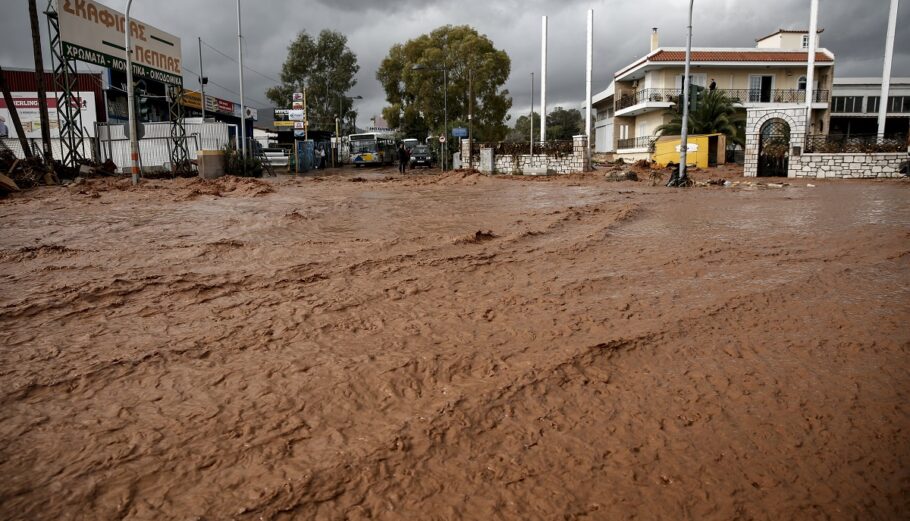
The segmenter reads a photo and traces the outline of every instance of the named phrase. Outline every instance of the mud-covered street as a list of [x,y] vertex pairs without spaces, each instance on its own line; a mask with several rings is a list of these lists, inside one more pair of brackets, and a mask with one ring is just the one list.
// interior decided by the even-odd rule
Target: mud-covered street
[[910,184],[901,181],[817,182],[818,186],[662,188],[643,182],[607,182],[600,174],[545,178],[495,178],[464,174],[400,176],[358,171],[335,177],[152,181],[132,189],[128,181],[94,180],[66,188],[40,188],[0,202],[0,519],[157,519],[452,519],[899,519],[910,509]]

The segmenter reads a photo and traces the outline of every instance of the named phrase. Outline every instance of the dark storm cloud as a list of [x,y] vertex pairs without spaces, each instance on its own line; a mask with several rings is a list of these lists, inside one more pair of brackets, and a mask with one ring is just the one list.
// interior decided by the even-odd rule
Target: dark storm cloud
[[[256,0],[243,0],[243,17],[245,76],[245,97],[250,105],[260,107],[268,104],[264,91],[278,79],[288,44],[302,29],[314,35],[324,28],[344,32],[361,65],[357,86],[348,94],[364,96],[357,106],[361,125],[384,107],[384,95],[374,73],[391,46],[446,24],[469,24],[492,39],[497,47],[505,50],[512,58],[512,75],[506,86],[514,98],[514,112],[526,112],[530,96],[530,72],[536,72],[539,87],[541,15],[549,15],[549,57],[548,106],[577,106],[584,95],[585,31],[586,9],[595,9],[595,93],[606,88],[615,70],[648,53],[650,28],[658,26],[662,46],[684,46],[687,2],[683,0],[535,1],[503,0],[468,0],[442,2],[429,0]],[[809,20],[809,0],[696,0],[693,46],[754,47],[754,39],[780,28],[807,28]],[[236,57],[236,3],[232,0],[134,0],[133,15],[182,39],[186,85],[195,89],[198,66],[197,36],[231,58]],[[837,54],[837,76],[880,76],[889,0],[822,0],[818,26],[823,27],[822,45]],[[0,20],[0,62],[6,67],[32,67],[26,0],[3,0],[4,13]],[[237,100],[237,63],[207,47],[202,48],[206,74],[214,83],[206,90],[212,94]],[[910,76],[910,7],[905,4],[900,11],[893,69],[894,76]],[[124,0],[101,1],[122,11]],[[41,19],[43,33],[47,23]]]

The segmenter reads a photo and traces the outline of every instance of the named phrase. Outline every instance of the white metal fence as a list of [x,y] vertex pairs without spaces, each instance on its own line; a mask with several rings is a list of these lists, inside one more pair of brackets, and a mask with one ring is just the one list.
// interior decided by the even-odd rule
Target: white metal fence
[[[128,171],[130,167],[130,143],[125,131],[125,126],[121,124],[97,123],[94,137],[84,137],[82,144],[82,156],[102,162],[110,159],[123,172]],[[170,138],[171,126],[168,122],[144,124],[144,137],[139,140],[140,160],[143,169],[168,169],[170,165],[170,154],[173,144]],[[230,137],[229,127],[234,126],[219,122],[207,122],[203,123],[186,123],[187,147],[190,160],[196,159],[199,150],[221,149],[230,144]],[[19,159],[25,157],[19,140],[14,138],[0,138],[0,148],[10,149]],[[60,160],[63,154],[61,139],[52,137],[51,144],[54,158]],[[40,154],[42,150],[41,139],[29,137],[28,141],[33,153]]]

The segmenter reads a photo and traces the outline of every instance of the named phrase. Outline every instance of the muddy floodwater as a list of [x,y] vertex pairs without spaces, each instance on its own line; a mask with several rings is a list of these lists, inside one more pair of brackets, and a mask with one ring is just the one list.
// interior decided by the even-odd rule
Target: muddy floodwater
[[275,180],[150,181],[135,189],[126,181],[94,180],[74,187],[37,189],[0,202],[0,518],[12,520],[571,519],[711,520],[906,519],[910,504],[910,183],[897,181],[665,189],[645,182],[608,182],[600,175],[528,180],[457,175],[402,177],[360,172],[337,177]]

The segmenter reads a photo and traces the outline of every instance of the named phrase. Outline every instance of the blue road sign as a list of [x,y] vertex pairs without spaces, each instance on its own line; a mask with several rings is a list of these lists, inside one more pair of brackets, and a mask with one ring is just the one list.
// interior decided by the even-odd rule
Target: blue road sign
[[461,127],[457,127],[452,129],[452,136],[455,137],[462,138],[466,138],[468,135],[468,129],[466,128]]

